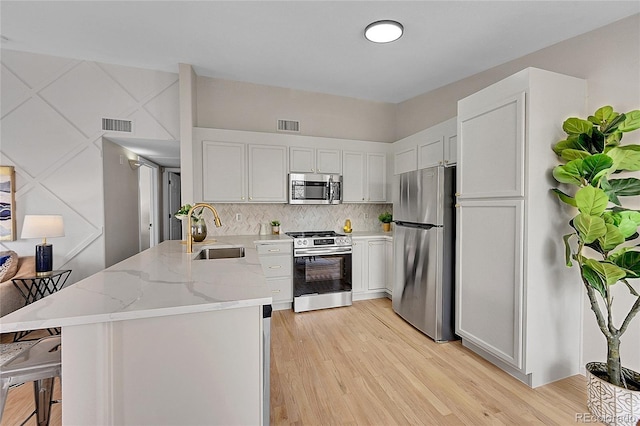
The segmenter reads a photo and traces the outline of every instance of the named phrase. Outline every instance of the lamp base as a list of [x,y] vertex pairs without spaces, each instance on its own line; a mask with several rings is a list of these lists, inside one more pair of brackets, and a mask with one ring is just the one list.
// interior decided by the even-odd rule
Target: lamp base
[[52,244],[37,244],[35,252],[35,266],[36,276],[47,276],[52,274],[53,265]]

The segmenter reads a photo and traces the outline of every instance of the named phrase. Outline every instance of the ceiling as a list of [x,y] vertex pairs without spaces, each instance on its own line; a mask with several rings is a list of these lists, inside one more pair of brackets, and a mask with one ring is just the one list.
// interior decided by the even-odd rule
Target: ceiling
[[[640,1],[94,1],[0,1],[2,48],[160,70],[178,72],[178,63],[191,64],[198,75],[331,94],[381,102],[398,103],[572,37],[640,12]],[[404,24],[405,33],[397,42],[373,45],[364,38],[363,29],[372,21],[391,18]]]

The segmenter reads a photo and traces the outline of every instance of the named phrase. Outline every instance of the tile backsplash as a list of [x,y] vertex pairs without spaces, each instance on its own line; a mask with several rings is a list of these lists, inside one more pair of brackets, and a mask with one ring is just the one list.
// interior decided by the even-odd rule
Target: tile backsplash
[[[207,210],[205,214],[205,220],[207,224],[208,235],[246,235],[259,234],[260,224],[278,220],[281,224],[280,232],[322,230],[342,231],[346,219],[350,219],[353,231],[370,231],[379,230],[381,226],[377,216],[386,211],[392,212],[392,204],[353,204],[301,206],[285,204],[212,204],[218,212],[222,222],[222,227],[216,228],[213,223],[211,212]],[[240,214],[240,220],[236,220],[236,214]]]

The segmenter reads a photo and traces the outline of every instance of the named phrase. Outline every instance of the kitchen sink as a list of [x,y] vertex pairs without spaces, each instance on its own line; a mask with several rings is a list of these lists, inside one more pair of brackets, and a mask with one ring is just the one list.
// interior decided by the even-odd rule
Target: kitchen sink
[[206,248],[201,250],[194,260],[205,260],[218,259],[239,258],[245,256],[245,247],[227,247],[225,248]]

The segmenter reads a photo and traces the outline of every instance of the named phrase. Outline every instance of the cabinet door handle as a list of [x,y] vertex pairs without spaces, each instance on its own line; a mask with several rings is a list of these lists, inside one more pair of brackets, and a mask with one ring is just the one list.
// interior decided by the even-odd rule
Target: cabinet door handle
[[455,206],[457,208],[461,207],[459,206],[461,205],[456,203]]
[[281,268],[281,265],[273,265],[275,266],[271,266],[268,268],[273,269],[277,269]]
[[456,192],[455,195],[457,197],[459,197],[461,194],[458,192]]
[[280,249],[270,249],[267,251],[272,252],[280,252]]

